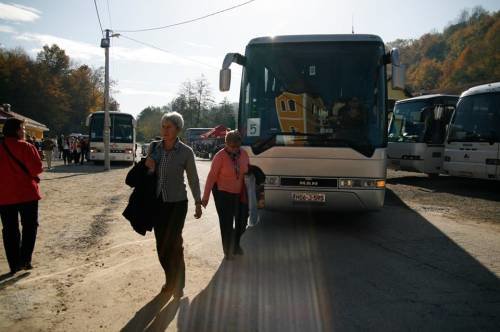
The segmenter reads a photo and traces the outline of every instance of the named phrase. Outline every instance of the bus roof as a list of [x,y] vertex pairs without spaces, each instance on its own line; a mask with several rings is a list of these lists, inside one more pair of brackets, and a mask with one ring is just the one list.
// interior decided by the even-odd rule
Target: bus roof
[[374,35],[362,34],[341,34],[329,35],[325,34],[323,35],[288,35],[269,37],[260,37],[250,40],[249,45],[262,44],[287,43],[298,43],[321,42],[349,42],[353,41],[360,42],[378,42],[383,43],[382,39],[378,36]]
[[[111,111],[109,112],[110,116],[113,115],[127,115],[132,117],[133,118],[135,117],[132,114],[120,112],[115,111]],[[97,112],[90,113],[89,116],[91,116],[95,114],[103,114],[106,112],[102,111],[95,111]]]
[[494,82],[496,83],[491,83],[472,87],[461,94],[460,98],[471,95],[472,95],[495,92],[500,92],[500,82]]
[[415,97],[397,101],[396,104],[419,101],[437,98],[443,98],[441,97],[450,98],[456,98],[458,101],[459,96],[457,95],[437,94],[432,94],[430,95],[423,95]]

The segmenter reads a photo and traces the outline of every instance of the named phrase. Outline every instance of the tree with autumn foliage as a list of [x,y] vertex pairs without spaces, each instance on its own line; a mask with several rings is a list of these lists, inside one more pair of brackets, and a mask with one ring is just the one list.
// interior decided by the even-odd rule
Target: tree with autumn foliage
[[454,91],[459,92],[467,87],[483,83],[500,81],[500,12],[489,13],[479,6],[471,10],[464,10],[459,16],[454,23],[450,24],[442,33],[435,32],[426,34],[418,39],[398,40],[388,44],[388,48],[395,47],[400,48],[402,61],[407,65],[407,82],[409,89],[415,93],[430,91]]
[[[47,125],[51,131],[51,135],[74,132],[86,132],[85,121],[88,114],[103,109],[104,91],[104,74],[102,68],[94,69],[86,65],[74,66],[64,50],[55,44],[51,46],[45,45],[33,60],[22,49],[15,49],[11,50],[0,48],[0,103],[6,103],[11,104],[12,110]],[[110,110],[118,110],[118,103],[111,98]]]

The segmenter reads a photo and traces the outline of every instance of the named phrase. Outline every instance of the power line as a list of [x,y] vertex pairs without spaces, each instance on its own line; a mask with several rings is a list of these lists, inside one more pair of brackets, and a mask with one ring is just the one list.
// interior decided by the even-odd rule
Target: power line
[[110,24],[111,30],[113,29],[112,24],[111,13],[110,11],[109,0],[107,0],[107,6],[108,16]]
[[102,27],[101,21],[98,8],[97,5],[96,0],[94,0],[95,7],[99,23],[102,35],[104,36],[104,31]]
[[218,69],[216,70],[220,69],[212,65],[199,61],[186,57],[181,56],[173,53],[173,52],[166,50],[154,45],[126,36],[122,34],[119,35],[119,36],[132,41],[158,50],[184,59],[189,61],[203,65],[209,67],[213,69]]
[[148,28],[133,30],[117,30],[117,32],[139,32],[157,30],[169,28],[194,22],[225,12],[242,6],[246,5],[255,1],[256,0],[251,0],[225,9],[205,15],[200,17],[168,25],[164,26]]

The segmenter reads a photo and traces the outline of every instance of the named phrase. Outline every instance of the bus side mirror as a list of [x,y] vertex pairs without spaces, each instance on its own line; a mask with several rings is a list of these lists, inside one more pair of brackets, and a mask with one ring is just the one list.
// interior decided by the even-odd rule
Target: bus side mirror
[[400,56],[399,51],[397,48],[393,48],[390,53],[392,66],[392,88],[395,89],[404,89],[405,83],[405,67],[400,61]]
[[228,68],[224,69],[221,69],[220,71],[219,90],[223,92],[228,91],[230,90],[231,76],[231,70]]

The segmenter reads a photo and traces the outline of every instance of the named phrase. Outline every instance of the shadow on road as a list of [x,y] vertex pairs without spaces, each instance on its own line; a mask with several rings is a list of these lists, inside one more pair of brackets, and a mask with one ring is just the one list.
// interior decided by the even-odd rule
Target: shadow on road
[[[173,299],[169,302],[167,297],[160,293],[136,313],[134,317],[120,330],[123,332],[150,331],[165,331],[166,329],[175,317],[179,307],[183,302],[187,302],[187,299],[180,301]],[[168,305],[165,305],[168,301]]]
[[[52,173],[61,174],[61,176],[57,176],[53,178],[47,179],[42,179],[43,181],[65,178],[78,176],[96,173],[104,172],[104,165],[96,165],[92,163],[85,163],[82,165],[78,164],[74,164],[64,165],[60,164],[55,166],[50,170],[45,169],[43,173]],[[126,169],[132,166],[128,163],[111,163],[111,170],[116,169]],[[72,173],[69,175],[64,175],[64,174]]]
[[30,275],[30,272],[24,272],[16,275],[12,275],[9,273],[4,274],[0,276],[0,290],[1,290],[9,286],[14,284],[18,281],[27,277]]
[[497,330],[500,325],[500,280],[432,224],[404,204],[396,195],[388,190],[388,204],[382,211],[362,215],[334,214],[297,214],[265,213],[260,224],[247,230],[241,241],[246,254],[232,261],[223,261],[207,287],[187,304],[179,307],[178,331],[291,331],[424,330],[442,331],[455,330]]
[[500,192],[498,189],[498,181],[491,181],[479,179],[462,178],[446,176],[442,176],[434,178],[430,178],[426,176],[410,176],[396,177],[387,179],[387,184],[400,184],[423,188],[430,191],[447,193],[460,196],[478,198],[491,201],[500,201]]

